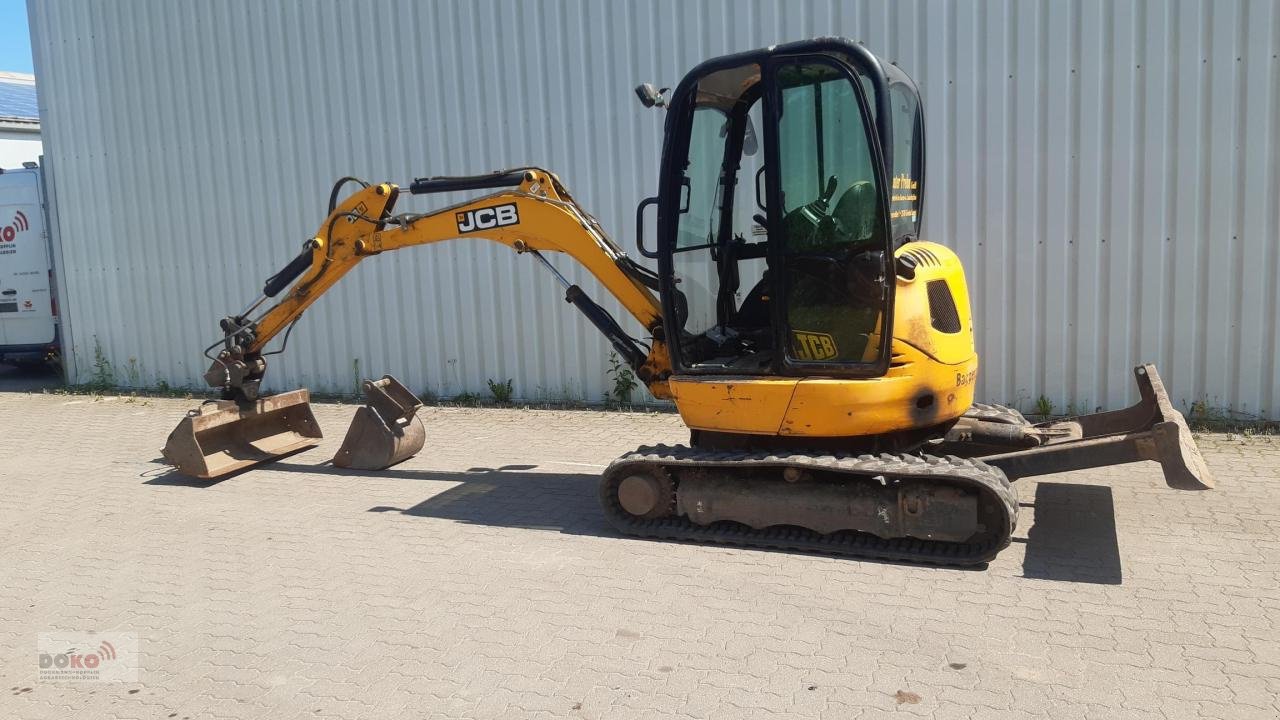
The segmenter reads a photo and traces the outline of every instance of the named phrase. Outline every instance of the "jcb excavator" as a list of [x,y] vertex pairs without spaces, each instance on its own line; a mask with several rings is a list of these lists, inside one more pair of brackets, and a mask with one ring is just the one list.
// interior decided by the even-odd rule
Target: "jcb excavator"
[[[953,250],[918,238],[924,190],[924,127],[918,89],[905,72],[846,39],[816,39],[717,58],[695,67],[672,92],[644,85],[636,89],[644,105],[667,109],[658,195],[639,203],[636,232],[640,255],[657,261],[656,273],[627,257],[551,171],[530,167],[477,176],[417,178],[406,189],[413,195],[475,190],[495,191],[466,203],[422,213],[392,214],[405,188],[344,178],[334,188],[327,217],[299,256],[266,282],[263,294],[242,313],[225,318],[206,379],[223,398],[189,414],[169,437],[163,455],[187,475],[214,477],[317,444],[320,434],[305,389],[261,397],[267,346],[357,263],[382,253],[453,239],[484,239],[505,245],[549,268],[574,306],[602,333],[655,397],[673,400],[692,434],[688,446],[645,446],[614,461],[600,478],[599,495],[607,519],[622,534],[772,547],[959,566],[988,561],[1010,542],[1018,506],[1011,479],[1144,460],[1160,462],[1168,486],[1204,490],[1214,483],[1185,423],[1151,364],[1135,368],[1141,402],[1127,409],[1033,424],[1013,409],[973,402],[978,361],[965,274]],[[415,453],[424,441],[412,418],[418,401],[391,378],[365,384],[371,406],[360,410],[335,463],[382,468]],[[555,252],[583,265],[648,334],[638,340],[552,265]],[[656,205],[656,245],[645,247],[644,217]],[[360,189],[340,200],[341,188],[354,180]]]

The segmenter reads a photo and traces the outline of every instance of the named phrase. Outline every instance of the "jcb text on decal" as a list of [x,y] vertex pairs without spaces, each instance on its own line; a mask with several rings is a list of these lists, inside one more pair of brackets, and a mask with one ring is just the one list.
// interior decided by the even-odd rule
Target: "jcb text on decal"
[[808,361],[819,361],[830,360],[839,354],[833,338],[830,334],[801,331],[792,331],[794,351],[797,359]]
[[519,223],[518,208],[514,203],[482,208],[456,213],[457,228],[460,233],[468,233],[498,227],[513,225]]

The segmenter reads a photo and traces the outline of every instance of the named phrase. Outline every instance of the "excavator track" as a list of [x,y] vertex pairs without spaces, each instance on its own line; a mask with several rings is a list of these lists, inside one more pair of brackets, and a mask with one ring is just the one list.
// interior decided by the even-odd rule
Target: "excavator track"
[[[1016,492],[1001,470],[979,461],[954,457],[882,454],[857,456],[798,451],[731,451],[660,445],[640,448],[615,460],[604,472],[600,484],[600,499],[608,520],[621,533],[632,536],[840,555],[886,561],[959,566],[984,564],[1009,544],[1016,521],[1017,505]],[[778,525],[758,530],[734,521],[719,521],[703,526],[675,513],[680,478],[690,473],[728,470],[745,473],[763,470],[775,473],[779,484],[785,483],[781,476],[791,468],[803,472],[819,472],[882,485],[898,482],[923,482],[978,491],[983,516],[991,521],[965,543],[903,537],[886,539],[868,533],[845,530],[824,534],[796,526]],[[669,493],[667,514],[657,517],[637,517],[624,509],[618,495],[622,480],[637,473],[654,473],[665,479]]]

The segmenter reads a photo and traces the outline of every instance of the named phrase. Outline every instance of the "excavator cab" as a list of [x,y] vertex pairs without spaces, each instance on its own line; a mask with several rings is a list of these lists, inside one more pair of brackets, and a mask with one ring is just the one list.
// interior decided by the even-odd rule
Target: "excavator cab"
[[848,41],[816,40],[715,59],[693,69],[666,101],[666,140],[658,199],[658,261],[666,328],[673,328],[671,354],[677,375],[814,375],[854,378],[882,376],[889,367],[894,297],[894,248],[918,234],[923,180],[923,126],[917,89],[904,73]]

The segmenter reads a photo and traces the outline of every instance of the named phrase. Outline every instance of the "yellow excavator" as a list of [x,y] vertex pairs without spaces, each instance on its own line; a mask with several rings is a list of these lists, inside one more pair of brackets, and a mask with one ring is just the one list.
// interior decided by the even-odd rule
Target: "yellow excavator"
[[[716,58],[693,68],[673,91],[645,84],[635,89],[643,105],[666,110],[659,190],[636,209],[638,253],[656,261],[657,272],[629,258],[551,172],[533,166],[476,176],[417,178],[406,187],[409,195],[486,190],[490,193],[465,203],[421,213],[392,213],[405,188],[344,178],[333,187],[328,216],[297,257],[266,282],[263,294],[243,312],[223,319],[206,379],[223,397],[189,413],[169,437],[163,454],[181,473],[213,478],[317,444],[321,436],[305,389],[268,396],[259,394],[271,340],[287,335],[304,311],[365,257],[456,238],[499,242],[545,266],[565,289],[565,297],[602,333],[655,397],[672,400],[692,432],[687,446],[643,446],[608,465],[598,489],[608,522],[625,535],[770,547],[946,565],[985,563],[1010,543],[1018,506],[1012,479],[1143,460],[1158,461],[1171,488],[1208,489],[1214,484],[1182,415],[1174,407],[1153,365],[1135,368],[1141,401],[1126,409],[1032,424],[1014,409],[973,402],[978,360],[962,263],[950,248],[918,238],[924,190],[924,125],[918,89],[903,71],[849,40],[825,37]],[[357,413],[335,464],[380,469],[414,454],[425,440],[412,393],[388,377],[364,383],[370,403]],[[638,339],[552,265],[557,253],[584,266],[645,331]],[[646,247],[644,222],[649,206],[656,206],[656,242]]]

